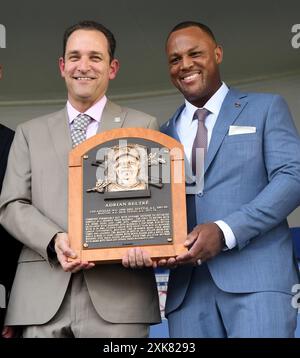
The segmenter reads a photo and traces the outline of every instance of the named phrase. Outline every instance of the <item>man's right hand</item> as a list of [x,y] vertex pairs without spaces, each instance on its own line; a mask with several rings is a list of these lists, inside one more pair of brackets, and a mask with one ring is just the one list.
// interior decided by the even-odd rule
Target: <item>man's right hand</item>
[[[67,233],[57,233],[54,239],[55,244],[54,246],[57,256],[57,258],[62,267],[65,272],[70,272],[75,273],[83,269],[89,269],[95,266],[95,264],[91,262],[84,261],[80,261],[77,257],[76,253],[72,250],[69,243],[69,239]],[[72,261],[69,261],[69,257],[73,259]]]

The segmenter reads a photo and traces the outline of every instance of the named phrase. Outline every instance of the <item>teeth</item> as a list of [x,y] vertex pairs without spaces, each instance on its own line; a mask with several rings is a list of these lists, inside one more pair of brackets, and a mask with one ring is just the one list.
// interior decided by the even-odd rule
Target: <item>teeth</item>
[[87,77],[78,77],[75,79],[80,80],[93,80],[91,78]]
[[191,75],[190,75],[183,78],[183,80],[189,81],[194,79],[200,74],[196,73]]

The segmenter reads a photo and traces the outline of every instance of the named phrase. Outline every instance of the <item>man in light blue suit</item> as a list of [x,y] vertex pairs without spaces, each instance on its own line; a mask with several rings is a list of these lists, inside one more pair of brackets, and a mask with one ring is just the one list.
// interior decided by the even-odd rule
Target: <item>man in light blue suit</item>
[[196,22],[185,22],[177,25],[169,34],[166,46],[170,75],[173,83],[185,97],[185,102],[162,128],[163,132],[175,138],[183,143],[188,166],[192,164],[193,151],[200,126],[193,118],[199,108],[206,108],[205,132],[200,134],[202,142],[205,134],[204,159],[204,188],[187,196],[187,207],[189,234],[185,243],[187,253],[169,260],[168,265],[175,264],[177,268],[171,269],[166,307],[171,337],[293,337],[296,324],[297,310],[291,306],[292,295],[291,289],[299,280],[289,229],[286,218],[300,204],[300,139],[285,101],[279,95],[251,93],[243,93],[227,87],[221,80],[219,70],[223,55],[222,49],[216,42],[213,34],[207,26]]

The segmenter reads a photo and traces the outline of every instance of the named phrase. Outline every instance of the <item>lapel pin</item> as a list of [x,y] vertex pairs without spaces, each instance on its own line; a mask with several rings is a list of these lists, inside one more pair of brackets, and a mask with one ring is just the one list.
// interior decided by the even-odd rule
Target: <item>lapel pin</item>
[[234,106],[235,104],[235,107],[239,108],[237,107],[241,107],[241,104],[237,102],[235,102]]
[[121,118],[119,117],[115,117],[114,120],[115,123],[117,123],[121,122]]

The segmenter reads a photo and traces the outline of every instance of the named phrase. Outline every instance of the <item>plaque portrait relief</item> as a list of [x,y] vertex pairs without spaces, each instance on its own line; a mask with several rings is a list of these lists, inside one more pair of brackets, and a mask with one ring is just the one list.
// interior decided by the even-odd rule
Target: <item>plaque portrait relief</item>
[[144,173],[146,163],[145,159],[145,155],[141,156],[139,152],[146,150],[140,146],[131,144],[125,147],[121,148],[117,146],[114,150],[113,159],[113,166],[115,177],[115,183],[111,183],[107,188],[108,192],[122,191],[135,190],[143,190],[147,189],[147,185],[146,180],[141,177],[142,168],[144,168]]
[[120,128],[101,133],[87,140],[72,150],[70,154],[69,167],[69,234],[71,246],[83,260],[105,263],[120,261],[126,250],[131,246],[144,246],[153,258],[162,258],[174,256],[184,251],[183,243],[186,237],[186,216],[185,199],[184,156],[181,144],[169,137],[161,133],[150,129],[138,128]]
[[105,159],[106,169],[103,176],[97,180],[94,188],[86,190],[89,192],[94,192],[105,193],[136,190],[148,190],[148,184],[147,174],[148,168],[148,161],[147,148],[140,145],[130,143],[125,146],[117,146],[108,149],[108,153]]

